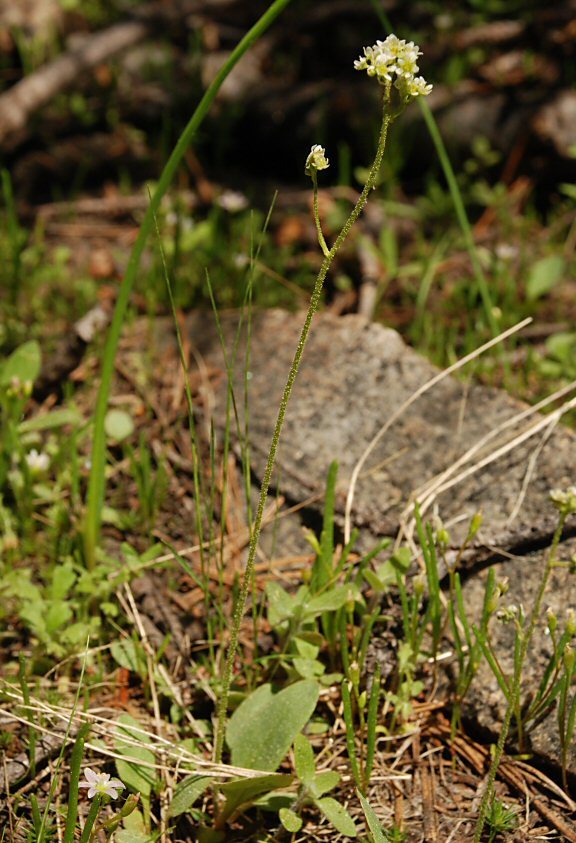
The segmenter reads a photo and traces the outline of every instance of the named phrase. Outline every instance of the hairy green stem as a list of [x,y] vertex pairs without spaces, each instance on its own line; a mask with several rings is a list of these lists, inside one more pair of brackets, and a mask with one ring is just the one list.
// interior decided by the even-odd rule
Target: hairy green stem
[[389,126],[393,118],[387,110],[389,92],[387,90],[383,106],[383,116],[376,156],[361,195],[330,250],[323,260],[313,291],[306,316],[281,400],[266,466],[263,477],[255,520],[252,529],[247,562],[233,616],[230,642],[226,658],[218,708],[218,715],[214,754],[215,763],[219,763],[222,758],[226,728],[226,720],[229,691],[232,678],[234,661],[237,649],[240,627],[253,574],[256,554],[267,495],[275,462],[280,437],[289,401],[305,347],[310,331],[313,316],[319,304],[324,281],[334,258],[366,204],[370,193],[375,186],[382,162]]
[[474,838],[474,843],[480,843],[482,834],[493,797],[494,785],[514,714],[518,711],[523,667],[535,628],[539,618],[543,599],[551,572],[555,564],[556,554],[566,519],[566,514],[561,514],[558,525],[554,534],[540,585],[532,609],[526,631],[521,633],[522,637],[518,656],[515,660],[512,686],[504,719],[498,740],[493,754],[485,788],[480,807]]
[[100,385],[95,408],[91,466],[88,487],[84,531],[84,549],[86,566],[90,569],[94,567],[101,526],[101,514],[105,490],[105,447],[106,443],[104,426],[111,386],[117,349],[132,289],[135,282],[142,254],[160,207],[161,201],[168,189],[183,157],[223,83],[239,60],[269,27],[291,0],[275,0],[235,48],[203,96],[175,146],[162,172],[155,190],[152,195],[129,260],[125,275],[120,287],[103,355]]
[[318,194],[317,171],[314,169],[311,170],[311,176],[313,183],[313,211],[315,223],[317,231],[318,240],[323,254],[325,258],[329,257],[330,252],[323,235],[319,214],[318,203]]

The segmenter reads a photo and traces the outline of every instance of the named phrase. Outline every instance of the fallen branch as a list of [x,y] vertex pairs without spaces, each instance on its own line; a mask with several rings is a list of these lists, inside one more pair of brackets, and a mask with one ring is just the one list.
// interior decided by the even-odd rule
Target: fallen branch
[[0,97],[0,144],[5,144],[16,134],[25,128],[30,116],[76,82],[78,77],[117,54],[142,41],[150,32],[150,23],[135,21],[128,21],[117,24],[91,35],[81,45],[70,50],[17,83]]

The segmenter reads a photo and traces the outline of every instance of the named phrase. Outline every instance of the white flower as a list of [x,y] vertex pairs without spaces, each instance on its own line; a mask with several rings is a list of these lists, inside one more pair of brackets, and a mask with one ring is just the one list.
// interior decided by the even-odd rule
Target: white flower
[[565,516],[572,514],[576,512],[576,486],[572,485],[565,490],[559,489],[554,489],[549,492],[549,497],[560,513]]
[[329,162],[325,155],[325,149],[317,144],[312,146],[311,151],[306,160],[305,171],[307,175],[311,174],[312,170],[318,171],[328,168]]
[[45,453],[39,453],[36,449],[32,449],[25,457],[28,467],[32,474],[40,474],[46,471],[50,464],[50,457]]
[[432,88],[422,77],[416,77],[419,67],[417,62],[421,52],[417,45],[412,42],[407,42],[392,34],[383,41],[378,41],[372,46],[363,48],[364,55],[353,63],[356,70],[365,70],[369,76],[376,76],[381,85],[393,82],[403,98],[408,99],[421,95],[426,96],[431,92]]
[[409,91],[411,96],[428,96],[431,92],[433,87],[432,84],[428,84],[422,76],[413,78],[409,80]]
[[402,99],[408,101],[417,96],[426,96],[432,91],[432,85],[427,84],[423,77],[409,77],[399,76],[395,81],[394,86],[400,93]]
[[85,768],[85,781],[79,782],[79,788],[88,788],[88,798],[93,798],[97,795],[106,795],[115,800],[118,796],[120,790],[124,789],[124,785],[119,779],[111,778],[109,774],[105,773],[98,773],[89,768]]

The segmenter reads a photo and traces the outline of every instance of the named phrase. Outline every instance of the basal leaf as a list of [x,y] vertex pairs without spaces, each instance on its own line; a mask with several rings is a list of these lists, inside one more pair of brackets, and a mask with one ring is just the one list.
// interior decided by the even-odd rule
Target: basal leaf
[[272,627],[276,627],[282,622],[291,618],[296,607],[294,598],[277,583],[273,582],[269,582],[266,587],[266,591],[268,610],[268,619]]
[[297,833],[302,827],[302,820],[295,812],[288,808],[281,808],[279,812],[279,818],[284,828],[290,833]]
[[250,804],[260,796],[277,789],[289,787],[294,779],[293,775],[273,773],[252,778],[236,780],[222,784],[220,790],[226,800],[221,812],[221,818],[223,819],[231,815],[239,806]]
[[169,809],[169,814],[174,817],[187,812],[207,788],[212,781],[211,777],[194,775],[188,777],[178,784],[175,790]]
[[[141,731],[141,725],[129,715],[125,714],[118,717],[117,724],[122,728],[117,728],[114,742],[116,750],[124,757],[116,759],[116,766],[119,778],[129,787],[136,792],[140,792],[144,800],[149,797],[157,780],[156,772],[153,766],[155,762],[155,757],[153,752],[144,745],[150,741]],[[122,740],[122,735],[126,735],[126,740]]]
[[303,734],[297,734],[294,740],[294,753],[295,769],[299,779],[306,784],[310,782],[314,779],[316,772],[314,754],[311,744]]
[[565,270],[565,259],[560,255],[550,255],[536,261],[530,269],[526,283],[526,293],[527,297],[530,301],[534,301],[547,293],[555,287],[562,278]]
[[261,685],[239,706],[230,719],[227,732],[227,739],[231,752],[232,765],[259,770],[276,770],[288,751],[296,736],[304,727],[314,711],[319,696],[319,684],[312,680],[304,680],[295,683],[274,694],[270,684]]
[[315,798],[318,798],[336,787],[340,780],[340,775],[335,771],[326,770],[316,774],[313,781],[310,786],[311,792]]
[[336,829],[340,833],[349,837],[357,837],[357,828],[352,818],[343,806],[331,797],[324,797],[314,801],[317,806]]
[[381,825],[375,812],[363,795],[358,790],[358,795],[364,812],[369,829],[373,839],[374,843],[387,843],[386,839],[382,830]]
[[25,421],[19,423],[18,430],[20,434],[24,434],[49,430],[66,425],[78,426],[82,421],[82,416],[78,410],[71,408],[60,408]]
[[12,380],[16,379],[21,383],[29,382],[33,384],[36,380],[40,372],[41,364],[41,352],[39,343],[35,340],[30,340],[17,348],[2,364],[0,370],[0,385],[9,385]]

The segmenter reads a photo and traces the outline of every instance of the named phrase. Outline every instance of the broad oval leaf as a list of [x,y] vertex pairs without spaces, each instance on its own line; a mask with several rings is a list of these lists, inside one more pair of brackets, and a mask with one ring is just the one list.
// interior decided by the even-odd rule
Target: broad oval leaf
[[550,255],[536,261],[530,269],[526,284],[526,293],[528,300],[533,301],[544,295],[554,288],[561,280],[566,267],[564,258],[560,255]]
[[251,769],[272,771],[276,770],[288,751],[296,736],[304,727],[314,711],[319,695],[319,684],[313,680],[302,680],[274,694],[269,683],[258,688],[239,706],[230,719],[227,732],[227,741],[231,751],[231,759],[233,765]]
[[340,833],[346,836],[355,838],[357,835],[357,828],[352,818],[343,806],[331,797],[324,797],[314,801],[317,806],[336,829]]
[[284,774],[270,773],[265,775],[231,781],[220,785],[220,790],[226,801],[220,812],[220,819],[223,821],[237,810],[240,806],[252,804],[257,798],[271,791],[289,787],[295,779],[291,774]]
[[297,833],[302,827],[302,820],[295,812],[288,808],[281,808],[279,812],[279,818],[284,828],[291,833]]
[[33,384],[36,380],[40,372],[41,366],[41,352],[39,343],[35,340],[30,340],[20,346],[5,360],[0,369],[0,385],[8,385],[15,378],[21,383],[29,382]]
[[[155,757],[153,752],[145,746],[149,741],[146,735],[142,733],[140,724],[129,715],[125,714],[118,718],[114,743],[117,750],[123,757],[116,760],[116,767],[119,778],[129,787],[136,792],[140,792],[144,800],[149,797],[157,781],[156,772],[153,766],[155,762]],[[127,740],[122,740],[124,735]]]
[[311,793],[317,799],[336,787],[340,780],[340,776],[336,771],[326,770],[317,773],[313,781],[310,786]]

